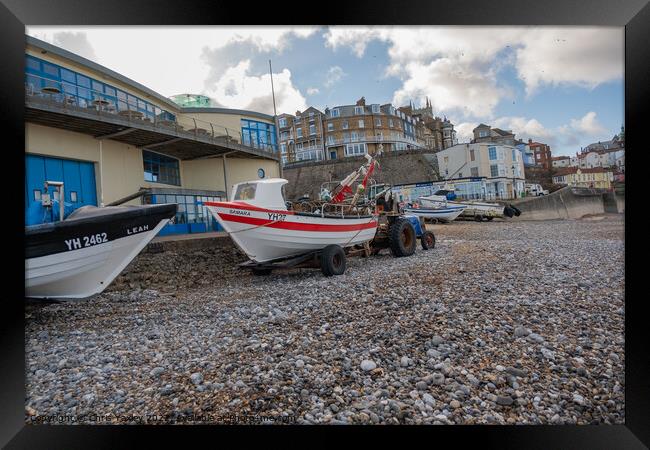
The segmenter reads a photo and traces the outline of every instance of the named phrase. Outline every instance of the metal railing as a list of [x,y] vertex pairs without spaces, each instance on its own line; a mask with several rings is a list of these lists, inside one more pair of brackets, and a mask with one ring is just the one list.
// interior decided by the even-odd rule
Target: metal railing
[[[29,73],[29,77],[44,80],[43,86],[35,86],[31,83],[25,82],[25,88],[26,100],[39,101],[50,105],[55,104],[65,110],[71,110],[83,112],[91,112],[100,116],[116,116],[138,125],[146,125],[163,130],[176,132],[178,134],[190,135],[195,138],[203,138],[214,143],[233,143],[245,147],[249,147],[273,154],[278,154],[278,146],[267,142],[251,142],[249,136],[243,135],[241,131],[179,113],[173,113],[154,106],[158,110],[150,111],[147,107],[143,108],[113,96],[85,87],[49,79],[35,75]],[[79,95],[77,89],[87,92],[87,95]]]
[[364,143],[401,143],[419,146],[424,148],[424,143],[420,143],[417,141],[406,138],[400,137],[366,136],[359,136],[355,139],[349,138],[334,139],[330,139],[326,140],[325,145],[328,146],[334,146],[343,144]]

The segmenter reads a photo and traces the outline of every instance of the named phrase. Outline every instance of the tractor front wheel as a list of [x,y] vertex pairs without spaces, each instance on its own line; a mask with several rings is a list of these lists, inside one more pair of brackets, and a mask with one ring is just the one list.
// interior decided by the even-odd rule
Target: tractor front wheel
[[421,245],[423,249],[424,250],[433,249],[435,246],[435,236],[433,232],[429,231],[425,231],[421,237]]

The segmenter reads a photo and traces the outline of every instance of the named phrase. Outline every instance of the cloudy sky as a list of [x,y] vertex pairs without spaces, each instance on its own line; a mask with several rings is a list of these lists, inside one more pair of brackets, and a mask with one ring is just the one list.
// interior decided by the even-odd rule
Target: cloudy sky
[[27,27],[27,33],[90,59],[137,81],[166,96],[182,93],[198,93],[210,96],[216,105],[273,113],[268,60],[272,60],[278,112],[294,113],[309,106],[320,108],[353,103],[363,95],[368,103],[423,104],[426,96],[431,99],[435,113],[449,118],[456,126],[460,143],[471,139],[471,130],[481,122],[513,131],[521,138],[530,138],[550,144],[555,155],[574,153],[589,143],[609,139],[619,131],[624,119],[623,55],[624,47],[624,29],[609,27],[218,27],[35,27]]

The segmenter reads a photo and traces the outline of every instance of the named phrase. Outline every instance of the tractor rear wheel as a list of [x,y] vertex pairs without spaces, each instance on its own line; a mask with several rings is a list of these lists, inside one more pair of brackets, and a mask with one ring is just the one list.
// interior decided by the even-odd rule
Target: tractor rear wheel
[[413,226],[406,218],[397,218],[391,226],[389,232],[389,244],[393,256],[398,257],[410,256],[415,253],[416,243],[416,234]]
[[435,246],[435,236],[433,232],[429,231],[426,231],[422,234],[421,239],[421,245],[424,250],[433,249]]
[[329,245],[322,250],[320,259],[321,261],[321,271],[326,276],[340,275],[344,273],[346,268],[346,259],[344,250],[339,245]]

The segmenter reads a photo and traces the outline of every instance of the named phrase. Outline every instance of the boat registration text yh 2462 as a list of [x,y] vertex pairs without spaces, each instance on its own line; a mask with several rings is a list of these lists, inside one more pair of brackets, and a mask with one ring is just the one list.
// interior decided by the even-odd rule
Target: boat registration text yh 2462
[[83,247],[87,247],[103,243],[108,242],[107,233],[103,232],[98,234],[65,240],[68,250],[72,250],[79,249]]

